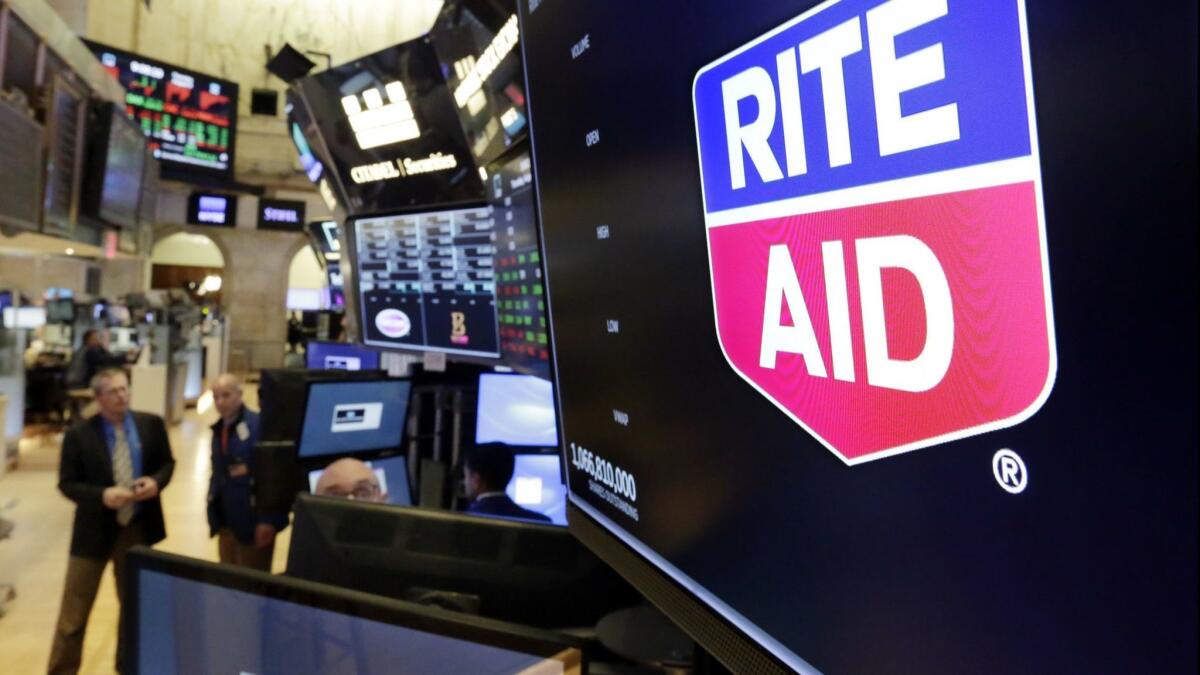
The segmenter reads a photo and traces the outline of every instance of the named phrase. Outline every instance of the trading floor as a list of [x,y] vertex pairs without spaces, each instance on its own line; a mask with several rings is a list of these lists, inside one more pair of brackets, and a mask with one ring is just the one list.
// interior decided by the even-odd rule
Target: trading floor
[[[47,662],[66,569],[74,504],[61,495],[56,488],[61,434],[47,434],[27,437],[20,442],[20,469],[0,477],[1,510],[18,524],[10,540],[0,543],[0,583],[14,583],[18,596],[0,624],[0,670],[7,673],[43,673]],[[208,560],[217,561],[217,539],[209,537],[205,510],[210,471],[211,425],[218,419],[207,391],[195,409],[188,409],[179,423],[168,430],[177,465],[171,482],[161,494],[168,536],[156,549]],[[81,674],[111,674],[116,645],[118,612],[111,569],[104,579],[88,627]],[[284,530],[277,538],[272,572],[282,572],[291,531]],[[256,408],[256,391],[252,385],[245,388],[247,403]],[[8,577],[14,569],[17,577]]]

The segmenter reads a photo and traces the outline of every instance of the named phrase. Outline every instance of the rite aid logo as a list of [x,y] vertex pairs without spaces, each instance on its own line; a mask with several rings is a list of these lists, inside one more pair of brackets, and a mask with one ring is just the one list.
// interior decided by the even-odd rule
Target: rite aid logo
[[980,0],[948,6],[946,0],[845,0],[823,4],[701,69],[693,89],[717,334],[725,356],[736,372],[849,465],[1015,425],[1035,413],[1051,392],[1056,366],[1041,186],[1024,8],[1020,0]]

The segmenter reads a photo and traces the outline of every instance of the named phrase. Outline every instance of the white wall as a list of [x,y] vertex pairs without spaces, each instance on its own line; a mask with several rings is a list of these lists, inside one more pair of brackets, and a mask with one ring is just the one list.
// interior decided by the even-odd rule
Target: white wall
[[151,263],[156,264],[223,268],[225,264],[224,258],[216,244],[209,238],[201,234],[183,233],[176,233],[161,240],[154,245],[151,257]]
[[306,246],[296,253],[291,262],[289,269],[288,288],[320,289],[325,287],[327,279],[312,246]]

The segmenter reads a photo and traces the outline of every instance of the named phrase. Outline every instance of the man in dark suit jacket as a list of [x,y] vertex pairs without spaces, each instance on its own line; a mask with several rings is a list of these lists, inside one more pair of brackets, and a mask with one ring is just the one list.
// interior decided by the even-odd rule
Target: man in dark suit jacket
[[512,452],[507,446],[497,443],[478,444],[466,452],[464,459],[464,481],[467,494],[472,500],[466,510],[470,513],[547,523],[552,522],[547,516],[524,508],[518,505],[506,494],[505,490],[513,475],[515,462]]
[[[159,494],[171,478],[175,464],[164,423],[158,416],[129,412],[130,393],[127,375],[121,370],[107,368],[94,377],[91,385],[101,412],[75,426],[64,435],[58,487],[63,494],[77,504],[64,592],[48,669],[50,673],[75,673],[79,669],[87,621],[106,565],[112,559],[119,598],[124,586],[126,551],[135,544],[153,545],[166,537]],[[122,668],[123,644],[118,630],[117,669]]]

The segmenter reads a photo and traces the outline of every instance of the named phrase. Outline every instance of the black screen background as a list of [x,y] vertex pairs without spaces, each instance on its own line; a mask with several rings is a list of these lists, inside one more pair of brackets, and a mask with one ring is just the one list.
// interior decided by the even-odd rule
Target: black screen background
[[[1195,672],[1197,616],[1196,5],[1177,2],[1145,10],[1103,0],[1082,9],[1032,0],[1027,6],[1058,354],[1058,379],[1043,409],[1016,427],[847,468],[732,371],[719,352],[713,319],[691,97],[691,82],[698,68],[809,8],[816,3],[706,1],[685,3],[543,3],[531,14],[520,4],[565,444],[582,445],[638,476],[639,524],[600,503],[596,507],[817,668],[829,672]],[[991,473],[991,455],[1005,447],[1018,451],[1030,469],[1029,489],[1017,497],[1000,491]],[[586,33],[593,46],[576,60],[569,51]],[[613,422],[614,407],[631,415],[628,428]],[[583,137],[599,128],[602,142],[589,150]],[[595,227],[610,224],[612,238],[598,242]],[[619,335],[605,334],[609,318],[622,321]],[[579,492],[587,480],[571,469],[572,488]]]

